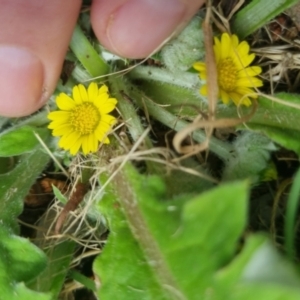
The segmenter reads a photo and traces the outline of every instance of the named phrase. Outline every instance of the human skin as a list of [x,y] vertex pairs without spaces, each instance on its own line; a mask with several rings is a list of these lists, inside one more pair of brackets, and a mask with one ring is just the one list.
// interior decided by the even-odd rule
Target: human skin
[[[0,0],[0,21],[2,25],[0,31],[0,115],[10,117],[18,117],[28,115],[43,106],[55,88],[59,77],[64,59],[81,6],[81,0],[53,0],[49,1],[43,0]],[[91,22],[95,33],[101,44],[111,51],[123,57],[132,58],[144,58],[160,48],[166,40],[181,29],[203,4],[206,0],[93,0],[91,7]]]

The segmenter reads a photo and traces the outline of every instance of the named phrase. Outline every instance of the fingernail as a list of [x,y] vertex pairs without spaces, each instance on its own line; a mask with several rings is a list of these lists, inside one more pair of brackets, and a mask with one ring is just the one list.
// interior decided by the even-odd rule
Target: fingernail
[[38,57],[26,49],[8,45],[0,45],[0,96],[1,94],[0,103],[0,115],[11,117],[16,117],[28,115],[38,109],[44,103],[41,103],[42,99],[44,79],[44,68],[42,63]]
[[185,14],[186,10],[186,6],[181,0],[129,0],[119,7],[111,14],[106,31],[107,36],[116,53],[122,56],[131,58],[133,51],[135,57],[145,57],[150,54],[154,49],[158,47],[163,43],[167,36],[171,35],[175,28],[179,25]]

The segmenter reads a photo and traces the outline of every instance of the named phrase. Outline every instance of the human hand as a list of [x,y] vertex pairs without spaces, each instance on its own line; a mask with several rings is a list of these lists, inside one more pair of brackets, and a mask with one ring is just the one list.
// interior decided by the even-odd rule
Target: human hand
[[[1,9],[0,14],[1,25],[0,34],[0,115],[11,117],[17,117],[27,115],[43,106],[55,88],[59,77],[64,59],[80,9],[81,0],[53,0],[49,1],[33,0],[0,0]],[[94,31],[101,44],[111,51],[121,56],[131,58],[143,58],[155,51],[174,31],[181,29],[203,4],[206,0],[93,0],[91,8],[91,20]]]

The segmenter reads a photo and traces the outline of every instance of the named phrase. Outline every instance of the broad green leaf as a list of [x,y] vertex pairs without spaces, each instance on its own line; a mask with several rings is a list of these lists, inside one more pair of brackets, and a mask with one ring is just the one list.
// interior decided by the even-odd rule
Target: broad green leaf
[[253,182],[258,182],[260,175],[267,167],[270,156],[272,151],[276,150],[276,148],[272,141],[267,137],[262,134],[254,132],[247,131],[243,131],[236,139],[233,144],[234,146],[234,151],[229,159],[225,163],[222,179],[227,180],[240,179],[251,178]]
[[[283,93],[273,95],[277,98],[285,102],[287,104],[281,104],[264,97],[260,97],[258,101],[259,106],[257,111],[251,120],[247,124],[250,128],[264,133],[268,136],[275,142],[288,149],[293,150],[299,154],[300,154],[300,127],[299,122],[300,114],[300,100],[298,95]],[[298,105],[299,107],[293,107],[288,105]]]
[[[272,284],[238,284],[234,289],[230,291],[230,294],[224,299],[233,300],[254,300],[258,299],[271,300],[298,300],[300,296],[300,290],[287,287],[283,287],[278,285]],[[225,298],[217,298],[221,300]]]
[[100,212],[107,216],[110,226],[110,233],[108,241],[106,242],[105,249],[101,255],[95,260],[94,269],[101,283],[101,288],[98,293],[99,299],[128,299],[135,300],[168,299],[164,294],[155,277],[155,275],[148,264],[145,258],[142,250],[137,242],[134,238],[129,228],[119,203],[115,199],[113,190],[107,191],[100,203]]
[[47,266],[43,272],[36,278],[34,280],[30,281],[29,286],[33,289],[38,291],[43,292],[51,293],[53,299],[57,299],[63,285],[71,263],[74,253],[75,245],[75,241],[61,241],[55,244],[52,240],[52,246],[51,244],[44,248],[44,250],[48,258],[48,262]]
[[28,193],[31,187],[34,183],[36,179],[43,170],[49,161],[49,156],[39,148],[38,148],[30,153],[22,156],[20,161],[13,170],[0,176],[0,219],[2,222],[2,226],[6,227],[10,230],[14,230],[18,233],[17,217],[22,212],[23,204],[23,200]]
[[15,158],[11,157],[0,157],[0,175],[4,174],[8,172],[13,169],[15,161]]
[[[1,250],[0,253],[1,261],[8,263],[5,273],[8,277],[17,281],[27,281],[31,277],[36,277],[37,274],[46,267],[46,258],[43,252],[36,247],[28,240],[12,234],[10,234],[3,226],[0,230],[0,246]],[[3,274],[0,277],[2,279]]]
[[203,33],[201,29],[203,19],[199,17],[194,17],[184,29],[178,36],[167,43],[162,49],[160,53],[162,60],[166,67],[171,70],[178,71],[178,70],[185,71],[191,68],[194,62],[203,59],[205,51],[204,50]]
[[[215,279],[215,286],[224,292],[230,294],[234,294],[232,291],[236,289],[236,285],[250,285],[257,284],[257,286],[263,289],[265,293],[268,289],[272,292],[273,287],[277,286],[277,291],[280,291],[289,295],[288,288],[297,289],[298,296],[299,298],[300,292],[299,283],[300,279],[294,267],[280,254],[277,251],[265,235],[253,235],[248,237],[242,250],[235,258],[232,262],[216,274]],[[274,299],[272,298],[263,298],[266,299]],[[255,297],[248,299],[256,299]]]
[[289,129],[285,129],[267,126],[268,125],[261,125],[252,124],[251,129],[259,131],[264,133],[271,139],[283,147],[294,151],[299,155],[300,155],[300,130],[295,129],[293,130]]
[[[103,253],[96,261],[95,270],[99,276],[102,286],[99,293],[100,297],[109,299],[115,292],[114,299],[126,299],[125,295],[131,294],[131,299],[151,299],[152,295],[156,293],[155,299],[199,299],[199,295],[203,294],[212,279],[213,273],[228,262],[232,257],[236,247],[236,243],[245,225],[246,217],[247,183],[235,183],[223,186],[193,198],[180,197],[176,200],[164,200],[165,194],[163,183],[159,178],[141,176],[128,167],[114,179],[112,198],[114,194],[119,200],[121,207],[113,200],[109,203],[104,196],[102,200],[102,209],[110,209],[110,217],[114,218],[110,223],[112,231]],[[220,224],[222,224],[222,230],[218,230]],[[127,287],[135,287],[134,291]],[[112,259],[115,265],[111,267]],[[135,274],[140,274],[136,279]]]
[[232,28],[232,32],[238,34],[240,38],[244,38],[255,31],[263,26],[273,18],[299,2],[299,0],[266,0],[262,1],[258,0],[252,0],[251,2],[238,12],[233,20]]
[[202,168],[199,164],[199,162],[191,158],[187,158],[189,159],[182,160],[180,166],[187,169],[185,170],[173,170],[167,173],[163,178],[165,181],[168,188],[167,191],[167,196],[171,198],[180,194],[186,194],[195,195],[207,190],[213,186],[213,182],[206,179],[193,174],[188,173],[189,169],[198,172],[204,176],[209,175],[209,170]]
[[41,173],[45,166],[49,162],[48,156],[39,149],[37,149],[29,154],[22,156],[20,161],[12,171],[0,176],[0,217],[1,221],[0,240],[0,287],[2,299],[39,299],[44,300],[52,298],[49,295],[37,293],[29,290],[22,284],[17,282],[24,281],[29,281],[38,276],[41,271],[46,267],[46,258],[44,253],[26,239],[19,237],[13,234],[18,232],[17,216],[21,213],[23,206],[23,200],[32,185],[35,181],[37,176]]
[[300,298],[299,276],[294,267],[280,255],[271,243],[268,241],[262,244],[253,254],[246,264],[236,285],[235,284],[228,293],[227,299],[237,300],[241,299],[250,300],[256,299],[277,300],[296,300]]
[[[149,199],[142,202],[146,219],[156,240],[157,240],[166,259],[168,265],[178,285],[188,299],[199,299],[199,294],[204,293],[211,279],[214,272],[230,260],[236,248],[236,243],[245,225],[246,219],[247,184],[243,183],[236,183],[234,184],[221,186],[218,188],[191,199],[184,199],[185,203],[182,208],[176,203],[172,203],[157,205],[157,201]],[[218,230],[218,224],[222,222],[222,230]]]
[[293,182],[288,198],[284,228],[284,238],[285,250],[291,261],[295,259],[296,247],[295,248],[296,233],[295,229],[297,225],[297,213],[299,205],[300,195],[300,168],[293,178]]
[[23,127],[14,128],[4,132],[0,136],[0,156],[4,157],[7,156],[15,156],[32,151],[39,143],[34,133],[36,133],[43,139],[49,138],[50,134],[49,130],[45,128],[38,128],[30,126],[21,126]]
[[[52,300],[52,299],[51,295],[42,293],[39,293],[31,290],[26,287],[24,283],[17,283],[3,282],[3,286],[2,283],[0,287],[1,293],[1,299],[20,300],[27,300],[31,299],[38,300]],[[1,261],[0,263],[0,267],[2,270]]]

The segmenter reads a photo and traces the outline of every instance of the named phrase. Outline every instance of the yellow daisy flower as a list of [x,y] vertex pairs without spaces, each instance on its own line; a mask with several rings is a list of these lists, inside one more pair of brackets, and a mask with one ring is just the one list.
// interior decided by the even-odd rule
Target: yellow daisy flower
[[60,137],[59,143],[59,147],[69,151],[73,156],[82,148],[83,153],[86,154],[98,151],[99,142],[106,144],[110,143],[107,134],[111,128],[116,122],[116,118],[108,114],[114,110],[117,103],[116,98],[109,98],[107,85],[103,85],[99,89],[97,83],[91,83],[87,89],[81,84],[74,86],[72,93],[72,98],[64,93],[59,94],[56,99],[57,106],[60,110],[48,113],[48,118],[52,121],[49,125],[48,128],[53,130],[52,135]]
[[[245,41],[239,42],[237,35],[230,35],[227,33],[223,33],[220,40],[215,37],[214,40],[214,53],[216,62],[218,79],[219,95],[223,103],[228,104],[231,99],[236,105],[242,104],[246,106],[251,106],[251,98],[257,98],[257,96],[252,88],[259,87],[263,85],[262,81],[255,76],[260,74],[262,70],[259,66],[248,67],[255,58],[255,54],[249,54],[250,45]],[[197,62],[192,66],[199,71],[199,76],[202,80],[206,80],[206,66],[204,62]],[[200,93],[205,96],[207,95],[207,85],[205,84],[200,88]]]

